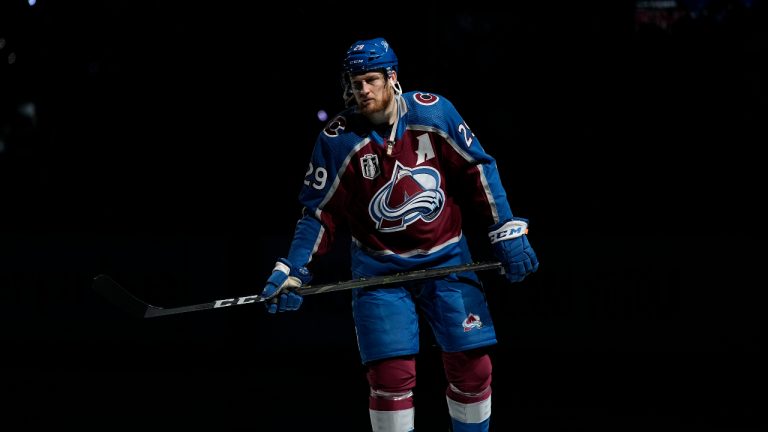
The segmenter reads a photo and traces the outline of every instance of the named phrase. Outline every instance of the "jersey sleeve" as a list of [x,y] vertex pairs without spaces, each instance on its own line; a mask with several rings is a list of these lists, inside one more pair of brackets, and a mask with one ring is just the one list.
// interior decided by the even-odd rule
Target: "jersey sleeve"
[[501,180],[495,159],[485,151],[479,140],[472,132],[467,124],[457,111],[451,102],[444,98],[441,102],[443,127],[449,146],[443,149],[451,174],[455,179],[456,194],[465,211],[473,211],[480,221],[489,227],[501,221],[509,220],[512,215],[506,192]]
[[322,132],[316,141],[310,162],[307,168],[299,198],[300,203],[303,207],[302,216],[297,223],[287,258],[295,265],[307,266],[315,256],[320,256],[328,251],[333,241],[335,232],[343,213],[337,210],[343,208],[343,203],[346,198],[340,179],[343,162],[334,152],[328,138]]

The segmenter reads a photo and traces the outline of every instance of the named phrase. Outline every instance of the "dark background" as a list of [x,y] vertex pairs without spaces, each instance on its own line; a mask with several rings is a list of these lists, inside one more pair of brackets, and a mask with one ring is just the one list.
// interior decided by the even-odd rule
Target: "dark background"
[[[498,9],[473,2],[456,8],[435,2],[389,5],[333,1],[309,6],[239,4],[228,2],[40,1],[35,5],[9,0],[0,5],[0,315],[6,420],[32,424],[48,420],[75,425],[150,424],[279,430],[318,425],[337,430],[367,430],[367,384],[358,357],[347,291],[307,297],[300,312],[269,317],[259,305],[133,321],[89,290],[92,276],[106,272],[152,305],[175,306],[259,293],[277,257],[285,256],[300,208],[296,199],[316,134],[324,126],[315,113],[342,109],[338,72],[343,53],[357,39],[385,36],[398,55],[403,89],[437,92],[453,102],[488,151],[497,158],[514,213],[531,219],[530,239],[542,263],[539,272],[514,287],[492,272],[483,275],[500,342],[494,349],[494,430],[608,427],[621,430],[664,426],[746,428],[764,421],[765,288],[759,270],[763,262],[760,173],[766,120],[766,5],[759,1],[678,1],[675,8],[660,9],[651,2],[535,2]],[[418,359],[417,428],[428,431],[448,429],[439,352],[426,332]],[[314,269],[316,283],[349,279],[346,244],[342,243]],[[478,259],[490,259],[479,228],[467,229]]]

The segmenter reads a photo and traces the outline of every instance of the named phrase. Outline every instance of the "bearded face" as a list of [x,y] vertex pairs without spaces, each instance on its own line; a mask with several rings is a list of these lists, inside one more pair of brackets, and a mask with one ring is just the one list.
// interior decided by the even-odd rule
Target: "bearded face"
[[394,97],[393,91],[389,85],[386,75],[381,72],[369,72],[365,74],[351,77],[351,86],[358,110],[361,114],[368,115],[384,111],[391,103]]

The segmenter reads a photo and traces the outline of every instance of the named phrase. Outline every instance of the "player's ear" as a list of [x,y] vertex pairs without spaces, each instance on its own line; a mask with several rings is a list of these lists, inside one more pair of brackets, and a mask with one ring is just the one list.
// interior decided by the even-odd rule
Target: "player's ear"
[[396,84],[397,82],[397,72],[393,70],[389,74],[389,79],[392,85]]

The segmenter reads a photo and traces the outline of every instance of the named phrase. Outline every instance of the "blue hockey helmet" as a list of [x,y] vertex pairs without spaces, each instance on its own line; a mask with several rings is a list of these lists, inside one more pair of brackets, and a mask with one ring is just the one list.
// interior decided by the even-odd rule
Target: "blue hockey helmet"
[[347,51],[343,63],[343,75],[350,76],[362,74],[372,71],[381,70],[385,70],[387,75],[390,75],[392,71],[398,72],[398,61],[396,55],[384,38],[376,38],[368,40],[360,40],[354,43]]

